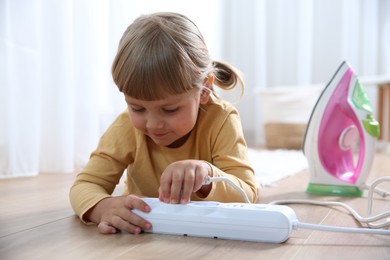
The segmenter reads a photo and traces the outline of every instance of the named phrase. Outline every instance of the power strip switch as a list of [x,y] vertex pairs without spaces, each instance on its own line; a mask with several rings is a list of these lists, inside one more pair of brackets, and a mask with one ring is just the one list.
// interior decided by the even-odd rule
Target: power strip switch
[[293,224],[298,222],[295,212],[289,206],[280,205],[233,203],[207,202],[206,201],[196,202],[191,202],[187,204],[172,204],[164,203],[155,198],[144,198],[145,202],[151,207],[151,212],[145,213],[138,210],[132,211],[152,223],[152,229],[144,232],[149,232],[161,234],[178,235],[238,240],[273,243],[283,243],[288,239],[293,229]]

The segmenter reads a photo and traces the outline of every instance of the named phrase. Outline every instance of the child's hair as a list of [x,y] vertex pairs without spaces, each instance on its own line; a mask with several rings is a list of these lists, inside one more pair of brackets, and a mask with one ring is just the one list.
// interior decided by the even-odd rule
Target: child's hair
[[124,33],[120,41],[118,51],[112,66],[113,79],[121,92],[136,99],[147,100],[157,100],[162,99],[168,94],[181,94],[188,91],[194,87],[202,88],[210,75],[215,77],[214,83],[225,90],[234,88],[239,83],[241,87],[241,95],[243,92],[244,84],[239,72],[231,65],[218,61],[211,61],[204,39],[196,25],[185,16],[177,13],[164,12],[141,16],[130,25]]

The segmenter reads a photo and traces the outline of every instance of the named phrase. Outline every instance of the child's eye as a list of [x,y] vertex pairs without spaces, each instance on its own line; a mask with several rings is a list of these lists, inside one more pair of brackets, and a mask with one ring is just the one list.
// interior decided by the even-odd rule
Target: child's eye
[[162,110],[166,113],[173,113],[178,111],[179,109],[180,108],[176,108],[172,109],[164,109]]
[[145,108],[139,108],[131,107],[131,110],[134,112],[144,112],[145,110]]

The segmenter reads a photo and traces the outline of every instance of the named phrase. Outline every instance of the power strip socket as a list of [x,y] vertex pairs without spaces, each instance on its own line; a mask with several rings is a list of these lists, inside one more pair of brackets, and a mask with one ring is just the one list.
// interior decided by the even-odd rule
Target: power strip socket
[[202,201],[198,202],[191,202],[187,204],[172,204],[164,203],[155,198],[144,198],[144,200],[151,208],[151,212],[145,213],[138,210],[133,210],[133,212],[151,222],[153,226],[151,230],[144,230],[148,232],[162,234],[178,235],[203,237],[249,241],[273,243],[283,243],[288,239],[293,229],[293,224],[297,222],[297,218],[295,213],[290,207],[282,205],[255,204],[241,203],[226,203]]

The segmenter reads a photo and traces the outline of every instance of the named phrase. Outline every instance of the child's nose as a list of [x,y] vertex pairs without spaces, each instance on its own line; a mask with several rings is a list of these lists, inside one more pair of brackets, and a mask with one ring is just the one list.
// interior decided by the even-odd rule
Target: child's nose
[[164,125],[164,123],[162,119],[156,116],[150,116],[147,120],[146,127],[150,129],[162,128]]

